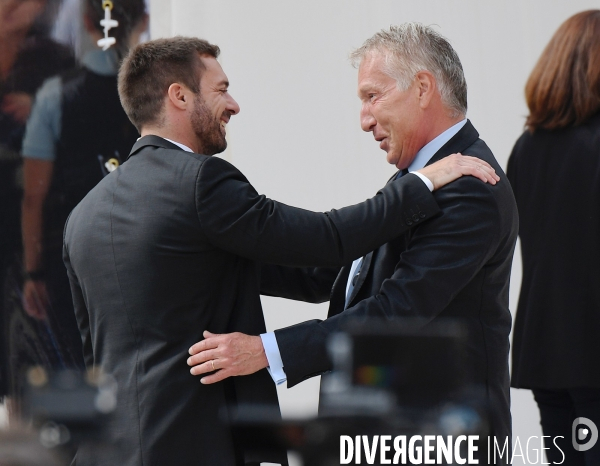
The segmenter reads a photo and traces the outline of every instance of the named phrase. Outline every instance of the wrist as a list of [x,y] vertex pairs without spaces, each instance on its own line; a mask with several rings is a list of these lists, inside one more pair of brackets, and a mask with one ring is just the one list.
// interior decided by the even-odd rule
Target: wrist
[[260,336],[254,336],[253,339],[254,339],[257,351],[257,355],[261,365],[262,365],[261,369],[269,366],[269,362],[264,347],[262,339]]
[[24,275],[24,280],[27,281],[40,281],[45,279],[45,273],[43,270],[39,269],[38,270],[26,271]]

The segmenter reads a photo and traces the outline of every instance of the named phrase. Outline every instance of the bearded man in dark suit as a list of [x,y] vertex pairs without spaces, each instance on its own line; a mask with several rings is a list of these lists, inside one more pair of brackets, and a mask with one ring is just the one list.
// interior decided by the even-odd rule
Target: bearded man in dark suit
[[[353,319],[392,319],[402,317],[418,317],[427,323],[446,317],[460,319],[469,333],[466,359],[460,362],[470,381],[484,387],[490,412],[491,432],[501,444],[511,435],[508,362],[511,315],[508,308],[509,277],[518,227],[516,204],[509,184],[493,155],[466,116],[467,88],[460,60],[446,39],[430,28],[416,23],[407,23],[376,34],[352,55],[358,67],[358,93],[362,102],[361,125],[363,130],[371,132],[387,155],[387,161],[401,170],[395,178],[441,160],[454,152],[463,152],[491,163],[503,180],[495,186],[479,183],[469,177],[461,178],[433,193],[442,212],[433,219],[417,226],[341,269],[296,269],[268,266],[263,268],[261,290],[264,294],[314,302],[330,301],[328,319],[305,322],[260,336],[205,334],[206,339],[193,346],[189,362],[193,374],[205,374],[213,363],[222,370],[202,378],[203,383],[213,383],[244,371],[248,373],[268,365],[277,383],[287,379],[288,387],[332,369],[326,350],[326,338]],[[267,360],[240,360],[241,348],[257,353],[265,347]],[[414,214],[409,220],[419,222],[419,214]]]
[[108,431],[112,448],[80,448],[76,458],[76,465],[199,465],[224,466],[278,462],[287,464],[285,451],[259,456],[245,450],[219,418],[240,403],[270,405],[278,411],[276,391],[266,370],[215,385],[202,385],[190,374],[186,364],[187,350],[205,328],[258,335],[265,331],[259,295],[259,261],[296,266],[342,265],[390,240],[413,226],[405,220],[416,211],[422,223],[440,211],[426,183],[436,188],[465,173],[472,173],[484,180],[496,183],[492,168],[476,159],[460,156],[389,185],[365,203],[326,213],[315,213],[277,203],[257,193],[244,176],[227,161],[210,156],[226,149],[225,126],[240,108],[228,92],[228,79],[217,61],[219,48],[200,39],[178,37],[147,42],[132,49],[119,70],[119,94],[125,111],[142,136],[134,146],[127,161],[98,184],[72,212],[65,227],[64,254],[87,366],[99,366],[118,381],[118,405]]

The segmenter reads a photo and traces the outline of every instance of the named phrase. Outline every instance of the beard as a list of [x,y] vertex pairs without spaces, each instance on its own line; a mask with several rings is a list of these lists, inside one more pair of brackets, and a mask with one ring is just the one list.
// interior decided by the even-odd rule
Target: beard
[[[213,155],[223,152],[227,146],[227,142],[224,134],[224,130],[221,125],[220,119],[215,118],[199,94],[195,98],[194,112],[191,117],[192,126],[197,137],[200,143],[200,153],[207,155]],[[232,113],[225,111],[222,116],[230,117]]]

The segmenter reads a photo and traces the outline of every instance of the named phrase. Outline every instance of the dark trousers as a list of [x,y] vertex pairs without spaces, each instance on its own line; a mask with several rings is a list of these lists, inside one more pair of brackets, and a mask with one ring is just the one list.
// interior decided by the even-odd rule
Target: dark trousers
[[[576,389],[555,390],[533,389],[533,394],[540,411],[543,435],[552,437],[545,440],[545,451],[550,464],[561,464],[565,466],[600,466],[600,440],[588,451],[577,451],[573,445],[573,424],[576,419],[582,417],[587,418],[595,424],[596,428],[600,430],[600,388],[574,388]],[[584,437],[576,440],[579,445],[585,445],[590,441],[592,433],[590,428],[583,425],[576,429],[576,436],[582,435]],[[585,430],[580,434],[581,429],[587,429],[587,436]],[[554,445],[554,440],[558,446]],[[564,438],[555,438],[559,436]]]

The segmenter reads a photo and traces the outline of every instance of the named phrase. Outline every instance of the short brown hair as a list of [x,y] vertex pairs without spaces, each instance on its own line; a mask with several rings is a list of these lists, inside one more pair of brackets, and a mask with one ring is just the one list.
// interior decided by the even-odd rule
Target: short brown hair
[[525,89],[526,99],[530,112],[526,122],[527,128],[531,131],[540,128],[551,130],[580,125],[600,110],[600,10],[588,10],[572,16],[560,26],[546,47],[528,80]]
[[141,132],[142,126],[149,124],[160,124],[165,96],[170,85],[175,82],[183,84],[193,92],[198,94],[200,87],[200,83],[196,78],[198,69],[205,69],[199,55],[207,55],[217,58],[220,52],[219,47],[201,39],[177,36],[173,38],[159,39],[140,44],[133,48],[125,58],[120,68],[118,76],[118,89],[121,103],[127,115],[136,128]]

